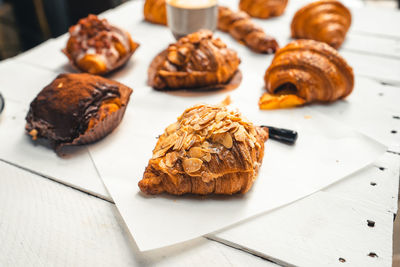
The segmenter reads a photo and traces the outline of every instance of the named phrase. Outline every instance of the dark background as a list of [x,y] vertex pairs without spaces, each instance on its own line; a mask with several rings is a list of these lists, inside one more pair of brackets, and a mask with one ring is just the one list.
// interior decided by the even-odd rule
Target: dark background
[[33,47],[50,38],[56,37],[66,32],[71,25],[76,24],[79,19],[86,16],[91,13],[98,14],[106,10],[114,7],[128,0],[0,0],[0,60],[10,57]]

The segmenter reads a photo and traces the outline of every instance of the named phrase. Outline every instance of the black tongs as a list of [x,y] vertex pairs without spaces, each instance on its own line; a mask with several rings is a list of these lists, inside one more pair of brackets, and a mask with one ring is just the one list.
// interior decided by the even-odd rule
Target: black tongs
[[262,125],[261,127],[265,127],[268,128],[269,132],[269,138],[273,140],[275,140],[279,142],[291,145],[295,144],[296,140],[297,140],[298,134],[297,132],[292,130],[280,128],[276,128],[276,127]]

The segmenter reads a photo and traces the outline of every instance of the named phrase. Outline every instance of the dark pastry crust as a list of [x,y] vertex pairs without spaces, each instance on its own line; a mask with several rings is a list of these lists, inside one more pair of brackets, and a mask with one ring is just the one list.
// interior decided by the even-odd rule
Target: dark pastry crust
[[176,43],[171,45],[165,50],[157,55],[153,60],[149,67],[148,74],[148,84],[157,90],[186,89],[195,88],[199,90],[204,90],[221,89],[230,86],[230,81],[234,80],[234,87],[238,86],[240,79],[232,79],[238,72],[238,68],[240,61],[236,52],[228,48],[220,39],[212,37],[212,32],[206,30],[202,30],[183,37]]
[[[129,99],[132,89],[122,84],[97,76],[83,73],[81,74],[61,74],[40,92],[36,98],[31,102],[29,111],[26,117],[26,130],[29,134],[33,130],[37,131],[36,136],[46,138],[57,147],[65,145],[89,143],[96,140],[104,136],[117,126],[122,117]],[[88,126],[90,120],[96,116],[103,102],[111,99],[118,99],[121,104],[119,110],[111,114],[118,121],[112,129],[102,127],[102,134],[95,131],[100,131],[98,127],[94,127],[87,132]],[[86,135],[91,135],[92,138],[81,138]],[[98,124],[104,124],[103,120]]]
[[227,32],[234,38],[248,47],[255,52],[260,53],[274,53],[279,47],[277,41],[272,37],[266,34],[261,27],[257,26],[246,13],[242,11],[237,12],[230,10],[228,7],[220,6],[219,7],[218,29],[222,31]]

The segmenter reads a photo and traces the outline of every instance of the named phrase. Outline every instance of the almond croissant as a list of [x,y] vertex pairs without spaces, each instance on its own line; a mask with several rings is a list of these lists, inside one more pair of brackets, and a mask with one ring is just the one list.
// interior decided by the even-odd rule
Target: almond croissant
[[308,103],[319,102],[331,102],[346,97],[352,92],[354,85],[354,77],[352,69],[334,48],[324,43],[311,40],[297,40],[290,43],[285,47],[278,50],[271,64],[267,70],[264,78],[267,91],[261,98],[259,104],[261,109],[273,109],[297,106]]
[[338,1],[332,0],[322,0],[320,1],[314,2],[305,6],[296,12],[291,24],[291,33],[293,38],[300,38],[311,39],[327,43],[336,49],[340,47],[344,40],[347,32],[351,24],[351,13],[345,6]]
[[167,25],[166,6],[166,1],[164,0],[146,0],[144,6],[143,12],[145,20],[146,20],[152,23],[164,25]]
[[240,0],[239,7],[242,10],[248,14],[253,17],[265,19],[270,17],[279,16],[283,13],[287,5],[288,1],[289,0]]
[[262,28],[256,25],[245,12],[235,12],[226,7],[220,6],[219,8],[218,29],[225,32],[228,32],[232,37],[241,42],[254,51],[260,53],[274,53],[279,47],[277,41],[273,37],[269,36],[264,32]]
[[268,138],[268,130],[254,125],[248,121],[237,111],[228,111],[224,105],[207,105],[203,104],[192,107],[184,111],[177,121],[166,128],[165,132],[160,136],[144,174],[143,178],[139,183],[140,190],[148,194],[159,194],[165,192],[176,195],[180,195],[188,193],[204,195],[211,194],[222,194],[229,195],[237,193],[246,193],[251,187],[256,178],[263,159],[264,149],[264,143]]
[[149,85],[156,89],[202,88],[210,86],[215,86],[228,83],[236,73],[240,62],[236,52],[230,49],[218,38],[213,38],[212,32],[207,30],[201,30],[179,39],[177,43],[171,45],[154,59],[150,66],[148,81]]

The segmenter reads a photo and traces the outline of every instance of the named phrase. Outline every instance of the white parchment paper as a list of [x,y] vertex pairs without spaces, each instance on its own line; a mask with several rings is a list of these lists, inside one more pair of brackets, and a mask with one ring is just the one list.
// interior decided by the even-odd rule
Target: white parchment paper
[[306,196],[341,179],[372,162],[385,151],[385,147],[369,138],[310,109],[286,110],[275,112],[263,112],[244,104],[237,104],[248,118],[256,124],[266,124],[294,129],[300,133],[296,146],[289,146],[270,140],[266,143],[264,162],[258,178],[253,187],[246,195],[238,195],[227,197],[206,197],[184,196],[179,197],[166,195],[154,196],[147,196],[141,193],[137,185],[142,176],[156,142],[156,137],[163,132],[164,128],[181,114],[185,107],[189,107],[187,99],[167,94],[162,97],[151,97],[160,93],[154,92],[137,94],[127,112],[125,120],[129,120],[103,142],[91,146],[89,150],[103,180],[135,240],[140,250],[150,250],[195,238],[233,224],[260,213],[268,211]]

